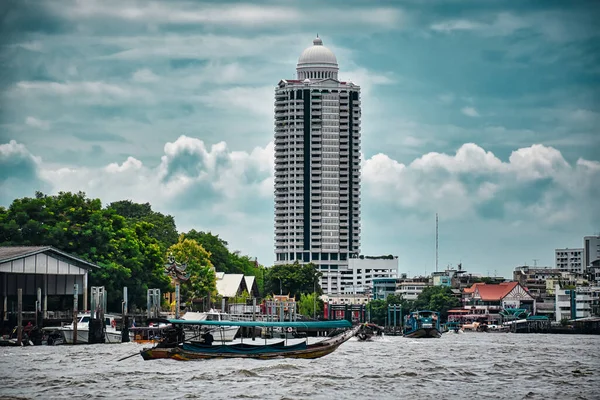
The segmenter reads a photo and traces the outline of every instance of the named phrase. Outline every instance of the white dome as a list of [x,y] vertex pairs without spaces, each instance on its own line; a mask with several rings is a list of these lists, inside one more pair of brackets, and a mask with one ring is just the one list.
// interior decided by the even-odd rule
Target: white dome
[[313,65],[320,65],[334,67],[338,67],[337,61],[336,57],[332,51],[323,45],[323,43],[321,39],[317,37],[313,42],[313,46],[310,47],[304,50],[300,57],[298,61],[298,67],[307,67]]

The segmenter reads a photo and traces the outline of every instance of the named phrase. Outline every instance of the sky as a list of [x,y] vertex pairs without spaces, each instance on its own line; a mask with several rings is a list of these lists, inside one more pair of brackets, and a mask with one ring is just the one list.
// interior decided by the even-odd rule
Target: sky
[[362,87],[362,128],[361,253],[365,255],[398,255],[400,271],[413,276],[435,271],[435,214],[439,214],[439,270],[462,263],[464,271],[510,278],[517,265],[554,266],[554,248],[582,248],[583,236],[600,233],[600,53],[600,2],[520,1],[290,1],[235,2],[95,0],[1,1],[0,5],[0,205],[8,207],[14,198],[33,196],[35,192],[81,191],[106,203],[124,199],[151,203],[154,210],[173,215],[180,231],[207,230],[229,242],[230,251],[239,251],[270,267],[274,261],[273,190],[274,88],[280,79],[295,77],[296,60],[317,34],[337,56],[341,80],[351,80]]

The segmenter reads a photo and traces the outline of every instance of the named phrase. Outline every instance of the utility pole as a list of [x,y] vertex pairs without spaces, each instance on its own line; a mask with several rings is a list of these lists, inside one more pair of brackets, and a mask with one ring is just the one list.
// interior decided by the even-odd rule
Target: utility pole
[[534,264],[534,268],[537,267],[537,262],[540,260],[538,259],[533,259]]
[[439,241],[438,222],[438,213],[436,213],[436,254],[435,269],[437,273],[438,271],[438,262],[439,256],[438,252],[439,248]]

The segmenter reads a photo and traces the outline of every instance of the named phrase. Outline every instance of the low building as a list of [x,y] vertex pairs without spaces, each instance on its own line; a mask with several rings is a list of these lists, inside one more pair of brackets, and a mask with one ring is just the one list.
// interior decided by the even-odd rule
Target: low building
[[542,268],[526,266],[518,266],[513,273],[513,280],[517,282],[528,289],[529,294],[537,298],[544,296],[547,290],[547,280],[559,280],[563,279],[563,270],[556,268],[552,268],[544,267]]
[[500,312],[504,310],[519,309],[523,309],[535,315],[536,311],[536,301],[532,295],[518,282],[505,282],[498,284],[490,284],[480,283],[474,284],[471,288],[465,289],[465,297],[464,309],[472,311],[468,314],[464,314],[464,318],[474,320],[483,318],[490,322],[497,322],[501,320]]
[[341,305],[346,304],[350,305],[354,304],[355,305],[366,304],[370,301],[370,296],[363,294],[323,294],[320,298],[323,302],[336,305]]
[[428,282],[425,282],[413,280],[408,280],[398,283],[396,290],[396,294],[400,295],[404,299],[412,301],[416,300],[418,297],[426,287],[431,286]]
[[388,295],[396,293],[397,278],[373,278],[373,289],[371,293],[372,299],[377,300],[386,300]]
[[598,301],[600,294],[600,287],[581,287],[566,289],[556,285],[555,290],[555,318],[556,322],[575,319],[591,317],[598,312]]
[[[51,308],[49,299],[54,298],[58,300],[53,304],[60,304],[64,301],[68,304],[73,304],[74,284],[78,284],[79,310],[88,310],[88,277],[90,270],[99,267],[79,257],[67,253],[50,246],[5,246],[0,248],[0,291],[3,301],[1,305],[2,321],[6,321],[11,317],[9,310],[17,310],[18,289],[22,289],[24,318],[35,321],[35,311],[41,311],[44,319],[62,318],[72,316],[72,312],[62,308],[58,310]],[[36,310],[36,303],[39,297],[40,302]]]
[[340,292],[343,294],[369,294],[373,288],[373,280],[378,278],[395,279],[398,277],[398,256],[385,256],[379,257],[365,256],[361,256],[357,258],[350,258],[348,261],[348,272],[342,275],[342,287]]

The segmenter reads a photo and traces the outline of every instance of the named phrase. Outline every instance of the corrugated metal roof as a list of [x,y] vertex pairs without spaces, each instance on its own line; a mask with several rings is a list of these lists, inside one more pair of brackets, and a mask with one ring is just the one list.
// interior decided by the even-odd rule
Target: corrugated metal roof
[[0,262],[10,261],[16,258],[20,258],[31,255],[39,253],[51,248],[48,246],[10,246],[6,247],[0,247]]
[[50,246],[0,246],[0,263],[7,262],[26,257],[45,252],[54,253],[92,267],[98,267],[98,266],[85,260],[70,254],[64,252]]

